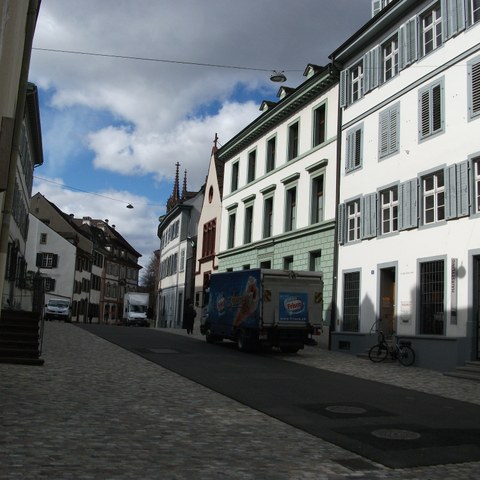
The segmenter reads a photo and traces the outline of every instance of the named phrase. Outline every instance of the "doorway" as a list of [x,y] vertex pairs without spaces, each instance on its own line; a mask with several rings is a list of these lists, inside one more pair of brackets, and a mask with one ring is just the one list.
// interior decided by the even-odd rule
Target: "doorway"
[[396,271],[395,267],[380,268],[380,297],[379,320],[379,325],[378,329],[384,332],[387,337],[396,333],[397,328],[395,315],[396,295]]
[[480,256],[474,256],[473,260],[473,318],[475,327],[476,337],[475,345],[476,351],[476,359],[480,361]]

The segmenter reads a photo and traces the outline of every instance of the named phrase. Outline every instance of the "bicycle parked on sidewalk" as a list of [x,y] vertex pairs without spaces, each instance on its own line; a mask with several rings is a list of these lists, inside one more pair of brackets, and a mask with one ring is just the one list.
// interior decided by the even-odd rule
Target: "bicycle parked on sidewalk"
[[388,355],[394,360],[398,360],[403,366],[409,366],[413,364],[415,360],[415,353],[411,346],[411,342],[399,340],[397,336],[394,336],[395,340],[394,344],[389,344],[383,332],[379,330],[378,335],[378,343],[369,349],[368,356],[371,361],[376,363],[384,361]]

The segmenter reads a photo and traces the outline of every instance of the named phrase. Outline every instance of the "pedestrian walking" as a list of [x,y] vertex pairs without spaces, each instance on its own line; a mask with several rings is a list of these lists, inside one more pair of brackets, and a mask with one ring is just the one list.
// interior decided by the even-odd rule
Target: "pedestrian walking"
[[196,316],[196,312],[194,308],[192,303],[188,303],[185,309],[183,319],[183,325],[186,330],[187,330],[187,334],[193,334],[194,320]]

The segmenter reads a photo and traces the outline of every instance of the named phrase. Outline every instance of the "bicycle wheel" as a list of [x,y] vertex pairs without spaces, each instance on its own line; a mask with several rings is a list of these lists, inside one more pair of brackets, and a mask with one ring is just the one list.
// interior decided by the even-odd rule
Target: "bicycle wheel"
[[409,366],[413,364],[415,360],[415,354],[412,348],[408,346],[399,346],[398,353],[398,358],[401,364],[405,366]]
[[369,349],[368,356],[371,361],[376,363],[384,361],[386,359],[388,352],[388,350],[385,344],[377,344],[373,346]]

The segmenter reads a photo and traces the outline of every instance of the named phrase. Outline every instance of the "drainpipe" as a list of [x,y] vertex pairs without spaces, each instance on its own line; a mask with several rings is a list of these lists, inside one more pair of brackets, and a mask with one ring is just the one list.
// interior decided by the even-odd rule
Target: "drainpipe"
[[342,135],[342,118],[343,110],[340,104],[340,96],[339,94],[338,103],[337,133],[336,154],[336,174],[335,217],[334,242],[333,255],[333,268],[332,291],[332,297],[328,345],[328,349],[331,350],[332,334],[335,330],[338,310],[337,305],[338,273],[338,265],[339,245],[338,240],[339,222],[338,224],[339,216],[340,190],[341,171]]
[[5,273],[9,239],[10,221],[13,208],[17,162],[19,151],[19,144],[21,128],[25,110],[27,85],[33,39],[38,13],[40,6],[41,0],[30,0],[28,8],[25,29],[25,40],[23,52],[22,65],[19,80],[19,85],[15,115],[15,122],[12,143],[12,147],[9,161],[7,187],[5,194],[2,216],[2,225],[0,231],[0,294],[3,294],[5,279]]

